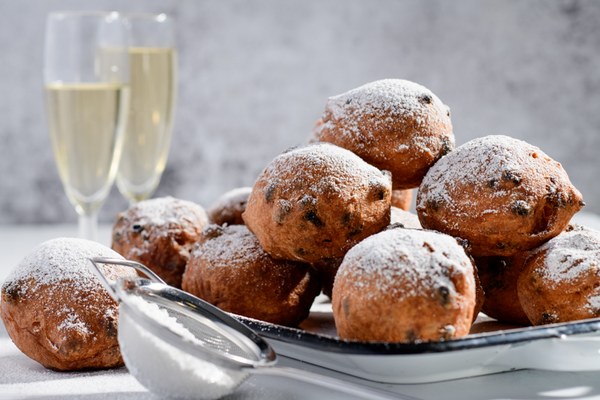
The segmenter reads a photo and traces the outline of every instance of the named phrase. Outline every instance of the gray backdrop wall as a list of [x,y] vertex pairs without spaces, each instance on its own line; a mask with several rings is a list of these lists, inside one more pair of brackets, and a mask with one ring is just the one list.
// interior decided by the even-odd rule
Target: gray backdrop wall
[[[457,145],[478,136],[501,133],[529,141],[562,163],[588,203],[587,211],[600,212],[600,185],[596,185],[600,164],[597,156],[600,140],[600,1],[375,0],[335,0],[313,1],[271,0],[180,0],[132,1],[100,0],[82,1],[3,0],[0,4],[0,171],[0,223],[75,222],[75,213],[65,197],[54,164],[45,122],[41,75],[45,15],[51,10],[98,9],[132,11],[160,11],[170,13],[178,20],[179,92],[174,136],[167,170],[156,195],[171,195],[208,205],[221,193],[236,186],[251,185],[262,168],[280,151],[306,140],[328,97],[380,78],[404,78],[426,85],[451,107]],[[126,203],[114,189],[101,214],[102,221],[111,222],[116,212],[126,207]]]

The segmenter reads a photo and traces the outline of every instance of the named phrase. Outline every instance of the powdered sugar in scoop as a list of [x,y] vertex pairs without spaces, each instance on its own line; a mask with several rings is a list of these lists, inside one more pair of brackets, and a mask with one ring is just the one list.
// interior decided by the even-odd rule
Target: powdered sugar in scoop
[[[154,393],[171,398],[196,399],[217,399],[230,393],[247,377],[247,373],[223,368],[194,356],[164,341],[152,333],[139,326],[132,318],[127,315],[127,308],[121,308],[119,323],[119,341],[124,359],[129,370],[140,382]],[[133,307],[159,325],[168,329],[179,335],[183,340],[193,343],[199,343],[198,339],[164,309],[155,304],[150,303],[135,295],[128,295],[124,300],[127,307]]]

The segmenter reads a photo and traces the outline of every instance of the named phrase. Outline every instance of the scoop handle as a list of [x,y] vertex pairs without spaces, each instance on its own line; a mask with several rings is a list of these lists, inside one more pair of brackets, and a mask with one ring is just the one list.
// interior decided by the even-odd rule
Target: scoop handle
[[376,388],[364,386],[352,382],[314,373],[306,370],[288,367],[275,366],[271,367],[257,368],[250,370],[253,374],[258,374],[286,378],[318,386],[347,394],[356,397],[367,399],[388,400],[392,399],[399,400],[416,400],[412,397],[401,395]]
[[145,275],[152,281],[157,283],[166,284],[157,274],[143,264],[133,261],[122,259],[106,257],[94,257],[89,259],[92,265],[91,270],[98,278],[110,295],[115,301],[119,302],[119,299],[114,288],[115,282],[111,282],[103,273],[98,264],[105,264],[120,265],[132,268],[143,273]]

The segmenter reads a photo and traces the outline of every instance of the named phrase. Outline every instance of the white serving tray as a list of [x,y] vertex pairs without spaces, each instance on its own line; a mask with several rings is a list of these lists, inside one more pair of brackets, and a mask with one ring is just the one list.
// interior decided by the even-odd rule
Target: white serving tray
[[[498,324],[483,315],[479,317],[471,334],[461,339],[413,344],[347,341],[336,338],[330,304],[320,301],[313,306],[310,317],[296,329],[268,323],[243,317],[237,317],[243,322],[269,341],[279,355],[292,360],[375,382],[398,384],[434,382],[489,374],[520,369],[534,369],[560,371],[585,371],[600,370],[600,318],[534,327],[517,328]],[[493,326],[494,330],[481,332],[486,325]]]

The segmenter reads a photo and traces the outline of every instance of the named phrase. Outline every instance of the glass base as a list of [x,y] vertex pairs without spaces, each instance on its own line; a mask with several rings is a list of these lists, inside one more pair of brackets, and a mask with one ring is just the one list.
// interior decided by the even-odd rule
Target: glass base
[[79,215],[78,222],[78,227],[79,237],[89,240],[98,241],[98,215],[99,214],[95,213],[90,215]]

